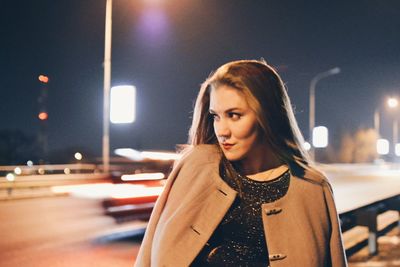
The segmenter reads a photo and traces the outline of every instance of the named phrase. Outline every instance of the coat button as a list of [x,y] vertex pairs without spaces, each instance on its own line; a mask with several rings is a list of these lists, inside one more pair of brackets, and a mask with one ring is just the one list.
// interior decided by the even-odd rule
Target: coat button
[[286,256],[285,254],[271,254],[273,255],[269,255],[269,259],[270,261],[281,260],[287,257]]
[[270,216],[268,215],[274,215],[280,213],[282,210],[282,208],[276,207],[277,208],[269,209],[265,210],[266,214],[266,215]]

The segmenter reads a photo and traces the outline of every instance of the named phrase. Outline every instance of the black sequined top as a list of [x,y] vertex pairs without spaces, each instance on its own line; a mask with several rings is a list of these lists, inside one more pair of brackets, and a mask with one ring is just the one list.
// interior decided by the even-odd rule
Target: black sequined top
[[[203,266],[216,266],[220,267],[227,266],[266,266],[269,264],[267,247],[265,239],[262,218],[261,204],[274,202],[285,195],[289,187],[290,179],[290,173],[288,169],[287,171],[275,179],[261,182],[249,178],[238,174],[241,182],[240,188],[242,193],[237,196],[234,202],[217,228],[205,246],[191,265],[192,267]],[[239,192],[239,187],[237,183],[223,172],[220,176],[234,189]]]

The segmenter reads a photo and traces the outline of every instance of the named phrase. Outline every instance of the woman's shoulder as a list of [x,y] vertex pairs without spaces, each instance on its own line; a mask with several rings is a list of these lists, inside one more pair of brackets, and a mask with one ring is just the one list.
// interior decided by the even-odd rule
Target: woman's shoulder
[[326,185],[330,186],[330,184],[329,179],[328,179],[326,174],[316,167],[314,166],[308,166],[305,170],[304,174],[301,178],[309,182],[323,186],[323,185],[327,186]]
[[300,183],[302,186],[298,188],[303,188],[303,190],[311,190],[307,192],[323,192],[323,194],[333,194],[333,191],[332,186],[326,174],[318,168],[314,166],[308,166],[305,170],[305,174],[300,177],[296,177],[296,182],[299,186]]
[[222,154],[221,150],[219,149],[217,145],[209,144],[202,144],[198,145],[193,145],[195,146],[189,145],[187,146],[180,152],[181,156],[180,160],[177,162],[185,163],[189,163],[187,162],[201,164],[212,162],[219,162],[221,158]]

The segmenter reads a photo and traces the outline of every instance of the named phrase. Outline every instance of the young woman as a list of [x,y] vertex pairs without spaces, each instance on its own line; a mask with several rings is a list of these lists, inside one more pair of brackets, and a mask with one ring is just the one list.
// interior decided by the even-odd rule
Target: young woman
[[227,63],[222,66],[203,83],[196,101],[189,137],[190,146],[175,165],[166,185],[155,206],[138,255],[135,266],[254,266],[291,267],[295,266],[318,267],[340,267],[347,266],[337,214],[330,185],[326,178],[312,166],[302,146],[303,140],[295,119],[287,93],[281,79],[274,69],[262,61],[244,60]]

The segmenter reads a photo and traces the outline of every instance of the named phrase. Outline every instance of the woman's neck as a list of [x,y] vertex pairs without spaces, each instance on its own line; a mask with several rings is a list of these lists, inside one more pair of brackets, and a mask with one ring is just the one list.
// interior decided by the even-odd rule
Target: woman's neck
[[276,168],[283,164],[281,160],[276,157],[274,153],[272,153],[271,149],[259,149],[247,157],[235,163],[237,170],[244,175],[253,175],[271,169]]

